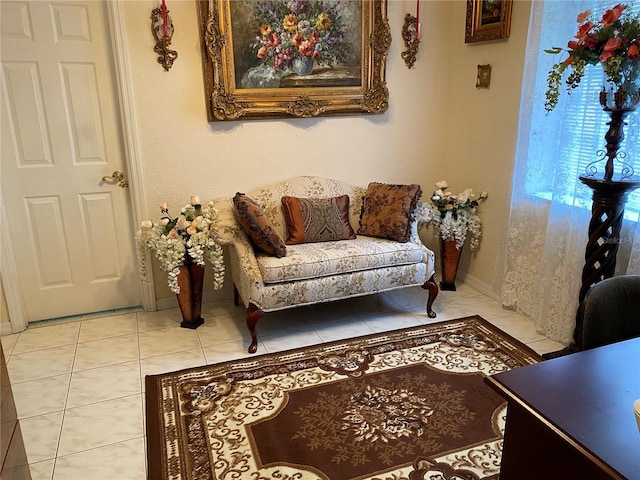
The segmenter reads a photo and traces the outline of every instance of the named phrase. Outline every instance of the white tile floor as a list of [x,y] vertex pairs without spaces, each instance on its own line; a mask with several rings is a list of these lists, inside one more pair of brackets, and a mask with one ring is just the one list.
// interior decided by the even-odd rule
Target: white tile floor
[[[127,480],[143,480],[145,476],[144,377],[148,375],[244,357],[250,340],[244,321],[244,308],[234,307],[230,298],[228,302],[203,304],[204,325],[195,330],[179,328],[181,318],[178,309],[150,313],[141,311],[106,317],[91,317],[70,322],[46,322],[41,326],[35,324],[23,333],[1,337],[33,479],[38,480]],[[260,339],[258,353],[272,352],[311,344],[477,314],[542,353],[561,349],[561,345],[536,333],[532,323],[464,284],[459,284],[457,292],[440,292],[434,306],[438,318],[429,320],[425,312],[426,292],[418,287],[394,291],[383,294],[265,315],[258,325]]]

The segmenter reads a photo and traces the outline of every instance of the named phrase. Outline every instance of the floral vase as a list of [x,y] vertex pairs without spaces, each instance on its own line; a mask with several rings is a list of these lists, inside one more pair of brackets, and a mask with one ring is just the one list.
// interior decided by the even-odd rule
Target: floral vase
[[619,109],[634,110],[640,101],[640,60],[625,60],[620,64],[619,77],[615,82],[610,80],[605,72],[604,77],[603,87],[600,94],[600,103],[606,110]]
[[[620,173],[622,179],[629,178],[634,174],[633,167],[624,161],[625,155],[618,155],[621,142],[624,138],[623,129],[626,124],[625,117],[634,111],[640,102],[640,60],[622,62],[620,80],[616,83],[607,80],[606,75],[604,85],[599,96],[600,103],[611,119],[607,124],[609,128],[605,135],[606,147],[606,164],[604,168],[604,180],[609,181],[613,180],[615,161],[619,162],[621,169]],[[590,176],[593,170],[588,168],[587,172]]]
[[450,291],[456,291],[455,281],[460,260],[462,253],[462,249],[458,249],[455,240],[441,240],[441,272],[442,278],[440,284],[441,290]]
[[183,319],[181,323],[181,327],[195,329],[204,323],[204,319],[201,316],[201,310],[204,274],[204,267],[197,264],[187,255],[184,264],[179,267],[180,271],[177,278],[178,284],[180,288],[180,293],[176,294]]
[[310,74],[313,68],[314,62],[313,58],[310,56],[302,56],[298,55],[293,59],[292,64],[292,68],[295,73],[300,76],[304,76]]

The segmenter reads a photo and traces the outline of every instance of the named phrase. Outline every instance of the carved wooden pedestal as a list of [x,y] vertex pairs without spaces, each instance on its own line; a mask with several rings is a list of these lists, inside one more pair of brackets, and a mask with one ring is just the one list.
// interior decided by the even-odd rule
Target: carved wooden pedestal
[[[621,240],[620,236],[625,204],[630,193],[640,186],[640,178],[632,177],[621,181],[603,180],[582,176],[578,179],[593,190],[592,216],[590,221],[588,233],[588,241],[585,253],[585,262],[582,274],[582,283],[579,295],[579,305],[581,305],[588,290],[595,284],[614,275],[618,248]],[[573,337],[574,343],[573,348],[579,350],[581,346],[582,325],[578,316]]]

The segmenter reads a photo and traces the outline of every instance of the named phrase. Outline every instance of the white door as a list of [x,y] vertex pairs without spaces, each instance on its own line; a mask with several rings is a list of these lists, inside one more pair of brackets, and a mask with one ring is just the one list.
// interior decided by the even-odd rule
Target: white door
[[91,0],[36,1],[11,1],[1,0],[1,13],[1,182],[4,202],[11,236],[28,321],[134,306],[140,304],[139,278],[137,273],[128,189],[101,179],[117,171],[126,172],[112,54],[105,3]]

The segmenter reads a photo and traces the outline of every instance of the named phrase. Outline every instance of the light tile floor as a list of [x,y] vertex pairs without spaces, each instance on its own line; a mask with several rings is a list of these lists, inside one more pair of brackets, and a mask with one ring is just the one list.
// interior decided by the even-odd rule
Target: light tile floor
[[[67,321],[40,322],[32,325],[23,333],[1,337],[23,434],[33,480],[141,480],[145,479],[144,377],[149,375],[245,357],[250,338],[244,324],[244,308],[233,306],[231,299],[227,302],[203,304],[204,325],[195,330],[179,328],[181,317],[178,309],[155,312],[129,312],[124,314]],[[370,296],[265,315],[258,324],[259,342],[258,353],[272,352],[317,343],[478,314],[540,353],[558,350],[563,346],[536,333],[531,322],[464,284],[459,284],[457,292],[440,292],[434,306],[437,319],[429,319],[425,312],[426,291],[416,287]]]

